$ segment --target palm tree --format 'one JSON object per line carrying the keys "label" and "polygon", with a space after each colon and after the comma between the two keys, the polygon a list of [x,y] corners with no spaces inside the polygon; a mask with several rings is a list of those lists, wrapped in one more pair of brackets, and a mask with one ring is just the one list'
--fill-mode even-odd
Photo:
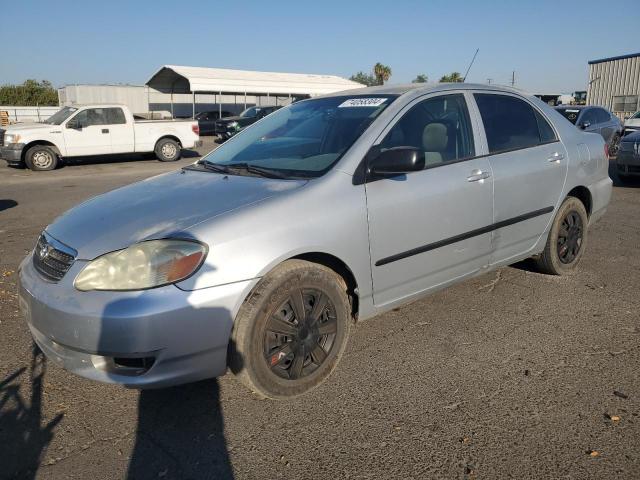
{"label": "palm tree", "polygon": [[378,62],[374,67],[374,74],[378,82],[378,85],[382,85],[388,80],[392,74],[391,68]]}
{"label": "palm tree", "polygon": [[442,76],[439,81],[442,83],[445,82],[453,82],[451,83],[463,82],[463,78],[459,72],[452,72],[451,74]]}

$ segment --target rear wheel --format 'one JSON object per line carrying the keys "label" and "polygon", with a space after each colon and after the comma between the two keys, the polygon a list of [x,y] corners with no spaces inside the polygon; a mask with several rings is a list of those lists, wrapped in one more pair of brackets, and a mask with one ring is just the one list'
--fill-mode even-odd
{"label": "rear wheel", "polygon": [[616,133],[615,133],[608,147],[609,156],[614,157],[616,157],[618,153],[619,149],[620,140],[621,140],[620,134]]}
{"label": "rear wheel", "polygon": [[288,260],[262,279],[240,310],[236,319],[230,347],[229,367],[243,383],[260,396],[275,399],[282,399],[297,396],[314,388],[324,381],[335,368],[346,346],[351,322],[351,317],[346,285],[340,276],[324,266],[300,260]]}
{"label": "rear wheel", "polygon": [[168,138],[163,138],[158,141],[155,147],[154,151],[158,160],[165,162],[177,161],[181,156],[181,147],[179,143],[172,139]]}
{"label": "rear wheel", "polygon": [[59,159],[57,154],[51,147],[44,145],[37,145],[30,148],[26,153],[25,158],[25,162],[28,168],[34,171],[47,171],[55,169],[59,163]]}
{"label": "rear wheel", "polygon": [[565,275],[574,271],[584,252],[587,238],[588,217],[583,203],[575,197],[567,197],[562,204],[557,213],[553,223],[543,252],[537,260],[538,266],[542,272],[554,275]]}

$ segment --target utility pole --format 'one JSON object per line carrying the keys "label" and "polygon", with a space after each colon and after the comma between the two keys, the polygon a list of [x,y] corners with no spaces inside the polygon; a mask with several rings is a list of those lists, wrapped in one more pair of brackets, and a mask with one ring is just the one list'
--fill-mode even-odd
{"label": "utility pole", "polygon": [[512,72],[511,86],[513,87],[515,84],[515,71]]}

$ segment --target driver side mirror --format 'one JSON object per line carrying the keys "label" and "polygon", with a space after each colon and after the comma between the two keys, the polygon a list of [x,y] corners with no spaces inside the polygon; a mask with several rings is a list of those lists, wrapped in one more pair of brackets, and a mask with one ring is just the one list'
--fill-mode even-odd
{"label": "driver side mirror", "polygon": [[369,162],[369,172],[375,176],[394,176],[423,170],[425,166],[425,156],[423,151],[414,147],[400,146],[381,151],[375,158]]}
{"label": "driver side mirror", "polygon": [[72,119],[68,121],[66,125],[66,128],[71,129],[81,130],[82,129],[82,125],[75,119]]}
{"label": "driver side mirror", "polygon": [[585,122],[581,122],[580,127],[580,128],[584,130],[590,126],[591,124],[591,122],[587,121],[583,121]]}

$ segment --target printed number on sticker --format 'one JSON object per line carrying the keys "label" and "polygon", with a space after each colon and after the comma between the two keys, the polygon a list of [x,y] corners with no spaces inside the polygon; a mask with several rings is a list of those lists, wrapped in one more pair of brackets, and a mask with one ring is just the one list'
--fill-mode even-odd
{"label": "printed number on sticker", "polygon": [[356,98],[347,100],[338,106],[338,108],[355,107],[376,107],[382,105],[386,100],[386,98]]}

